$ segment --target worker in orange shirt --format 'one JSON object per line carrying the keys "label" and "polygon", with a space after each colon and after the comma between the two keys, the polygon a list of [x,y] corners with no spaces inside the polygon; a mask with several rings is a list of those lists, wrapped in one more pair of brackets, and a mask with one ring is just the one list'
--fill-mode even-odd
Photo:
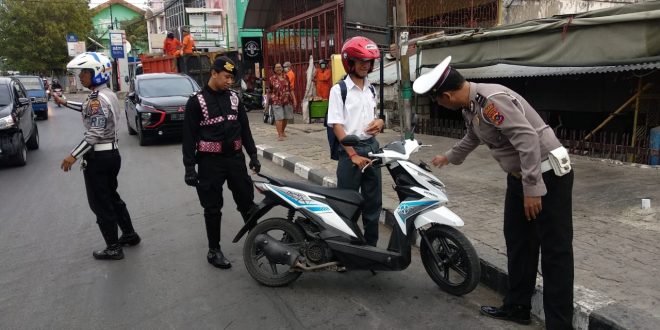
{"label": "worker in orange shirt", "polygon": [[163,51],[165,55],[174,56],[178,56],[179,54],[179,50],[182,46],[180,41],[173,36],[175,35],[171,32],[167,34],[167,37],[164,42]]}
{"label": "worker in orange shirt", "polygon": [[283,68],[285,73],[289,80],[291,90],[295,90],[295,74],[291,68],[291,62],[287,61],[285,63],[284,61]]}
{"label": "worker in orange shirt", "polygon": [[188,30],[183,30],[183,36],[184,34],[182,45],[181,53],[184,55],[191,55],[195,46],[195,42],[192,36]]}
{"label": "worker in orange shirt", "polygon": [[315,73],[313,81],[315,82],[317,96],[318,96],[325,100],[329,99],[330,90],[332,81],[332,75],[331,70],[327,68],[327,61],[323,59],[319,61],[319,69]]}

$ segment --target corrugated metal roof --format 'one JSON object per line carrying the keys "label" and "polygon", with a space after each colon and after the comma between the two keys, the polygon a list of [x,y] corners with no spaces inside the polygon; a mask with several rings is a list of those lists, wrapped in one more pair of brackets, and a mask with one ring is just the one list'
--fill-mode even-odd
{"label": "corrugated metal roof", "polygon": [[[650,62],[638,64],[609,66],[573,67],[547,67],[525,66],[505,64],[498,64],[490,66],[474,68],[456,69],[467,79],[515,78],[526,77],[555,76],[570,75],[591,74],[631,71],[660,69],[660,62]],[[396,62],[390,62],[385,66],[384,75],[384,81],[385,85],[390,85],[397,82],[396,73]],[[410,56],[410,78],[412,82],[416,77],[414,70],[416,63],[416,55]],[[379,70],[375,70],[368,76],[370,83],[378,85],[380,76]],[[422,68],[421,73],[424,74],[433,68]]]}
{"label": "corrugated metal roof", "polygon": [[[645,63],[627,65],[607,66],[577,67],[546,67],[526,66],[503,64],[499,64],[490,66],[464,69],[456,69],[467,79],[507,78],[546,76],[554,76],[604,73],[617,72],[660,69],[660,62]],[[423,69],[422,72],[429,71]]]}
{"label": "corrugated metal roof", "polygon": [[[393,84],[397,82],[397,64],[400,64],[396,61],[390,61],[384,65],[384,84],[389,85]],[[409,55],[410,80],[413,81],[416,77],[415,72],[415,68],[417,64],[417,54]],[[380,77],[380,66],[376,64],[374,71],[368,75],[368,79],[372,84],[379,85]],[[401,70],[399,69],[399,75]]]}

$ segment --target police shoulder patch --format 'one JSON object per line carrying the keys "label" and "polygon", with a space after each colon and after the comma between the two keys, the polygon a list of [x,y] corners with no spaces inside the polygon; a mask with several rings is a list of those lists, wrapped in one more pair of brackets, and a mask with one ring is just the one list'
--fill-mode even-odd
{"label": "police shoulder patch", "polygon": [[89,106],[91,116],[92,115],[98,114],[100,111],[102,106],[100,100],[98,99],[93,99],[89,101]]}
{"label": "police shoulder patch", "polygon": [[504,121],[505,119],[503,115],[498,111],[493,102],[488,102],[486,106],[484,107],[482,111],[484,119],[492,124],[497,126],[501,125]]}
{"label": "police shoulder patch", "polygon": [[98,99],[98,94],[99,94],[98,90],[94,91],[87,97],[91,100],[96,99]]}

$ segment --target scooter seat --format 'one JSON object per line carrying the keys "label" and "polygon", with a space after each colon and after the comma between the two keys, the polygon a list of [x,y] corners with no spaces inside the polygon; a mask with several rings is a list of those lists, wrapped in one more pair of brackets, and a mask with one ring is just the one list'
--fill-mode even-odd
{"label": "scooter seat", "polygon": [[285,186],[328,197],[328,198],[340,200],[351,204],[358,205],[362,205],[363,201],[363,198],[361,194],[353,190],[347,189],[333,188],[316,185],[312,184],[301,183],[299,182],[279,179],[277,180],[285,185]]}

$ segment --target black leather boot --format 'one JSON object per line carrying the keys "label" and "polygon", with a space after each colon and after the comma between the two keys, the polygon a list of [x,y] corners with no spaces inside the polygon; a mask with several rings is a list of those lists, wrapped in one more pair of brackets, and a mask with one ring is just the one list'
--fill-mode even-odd
{"label": "black leather boot", "polygon": [[130,234],[122,234],[122,236],[118,239],[118,243],[121,245],[133,246],[137,245],[141,242],[141,238],[140,237],[137,233],[134,232]]}
{"label": "black leather boot", "polygon": [[96,259],[101,260],[120,260],[124,258],[123,251],[121,245],[117,244],[112,244],[114,245],[109,246],[102,250],[94,251],[92,256]]}
{"label": "black leather boot", "polygon": [[498,319],[512,321],[521,324],[527,325],[531,323],[530,312],[530,308],[524,306],[518,305],[504,305],[500,307],[488,306],[481,306],[481,313],[487,316]]}
{"label": "black leather boot", "polygon": [[220,248],[215,248],[217,249],[209,249],[207,256],[207,261],[212,265],[215,267],[223,269],[228,269],[232,267],[232,266],[229,260],[225,258]]}

